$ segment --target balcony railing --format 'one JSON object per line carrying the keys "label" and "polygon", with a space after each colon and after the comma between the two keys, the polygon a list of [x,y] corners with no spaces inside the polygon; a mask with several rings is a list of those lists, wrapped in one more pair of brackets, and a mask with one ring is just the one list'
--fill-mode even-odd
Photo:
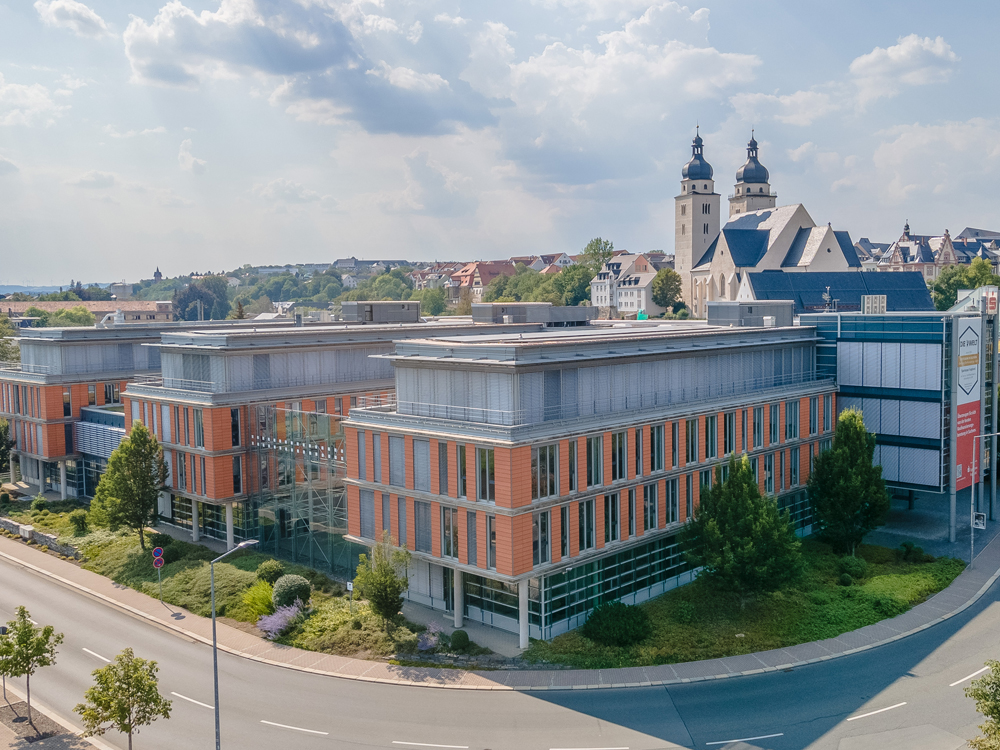
{"label": "balcony railing", "polygon": [[8,371],[13,372],[37,374],[52,374],[57,373],[57,368],[51,366],[45,365],[25,363],[18,361],[0,361],[0,372]]}
{"label": "balcony railing", "polygon": [[321,371],[317,372],[303,372],[272,377],[251,377],[248,383],[232,386],[225,378],[218,381],[205,381],[168,377],[160,375],[144,375],[134,377],[129,383],[136,385],[205,393],[226,393],[315,386],[341,386],[350,385],[350,381],[336,381],[331,379],[331,371]]}

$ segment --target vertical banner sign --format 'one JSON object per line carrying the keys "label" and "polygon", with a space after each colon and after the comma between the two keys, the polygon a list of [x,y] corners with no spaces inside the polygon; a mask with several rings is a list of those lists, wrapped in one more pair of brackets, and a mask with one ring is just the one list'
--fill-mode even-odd
{"label": "vertical banner sign", "polygon": [[958,369],[957,388],[953,389],[953,397],[957,397],[957,424],[956,489],[960,490],[971,486],[976,478],[978,456],[974,453],[974,437],[980,433],[980,399],[981,377],[980,359],[981,343],[981,318],[964,318],[960,321],[958,344]]}

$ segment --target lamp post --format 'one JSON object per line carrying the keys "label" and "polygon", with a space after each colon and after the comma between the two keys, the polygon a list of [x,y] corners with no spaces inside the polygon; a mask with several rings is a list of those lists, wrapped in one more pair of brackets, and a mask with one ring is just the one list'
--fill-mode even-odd
{"label": "lamp post", "polygon": [[[995,437],[1000,436],[1000,432],[982,434],[973,436],[973,453],[974,459],[977,463],[977,467],[975,480],[979,483],[979,504],[981,508],[983,504],[983,493],[984,475],[982,462],[978,453],[976,453],[976,440],[982,440],[989,437]],[[970,569],[973,567],[974,559],[975,504],[976,488],[972,486],[970,496]],[[996,461],[994,456],[991,461],[991,472],[996,471],[996,467],[992,466],[992,461]],[[983,446],[980,442],[980,450]]]}
{"label": "lamp post", "polygon": [[219,690],[217,643],[215,595],[214,582],[214,564],[222,560],[229,555],[238,550],[247,548],[257,544],[258,540],[253,539],[243,541],[232,549],[221,555],[210,562],[210,579],[212,623],[213,666],[214,680],[214,703],[216,750],[221,750]]}

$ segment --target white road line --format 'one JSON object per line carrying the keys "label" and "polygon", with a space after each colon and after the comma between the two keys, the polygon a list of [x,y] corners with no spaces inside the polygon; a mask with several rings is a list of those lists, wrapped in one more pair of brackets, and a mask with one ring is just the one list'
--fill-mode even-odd
{"label": "white road line", "polygon": [[183,695],[176,692],[171,691],[171,695],[176,696],[176,697],[211,710],[215,708],[213,707],[215,706],[204,703]]}
{"label": "white road line", "polygon": [[847,718],[847,721],[851,721],[867,717],[884,712],[903,706],[908,704],[906,702],[902,702],[897,704],[863,714]]}
{"label": "white road line", "polygon": [[950,684],[949,687],[953,687],[973,678],[986,671],[990,668],[988,667],[984,667],[957,681]]}
{"label": "white road line", "polygon": [[276,727],[283,728],[306,733],[328,736],[328,732],[313,730],[287,725],[272,722],[264,720],[260,720],[260,723]]}
{"label": "white road line", "polygon": [[783,733],[775,733],[775,734],[735,739],[723,741],[707,742],[706,745],[723,745],[741,742],[746,742],[763,739],[778,737],[783,736]]}
{"label": "white road line", "polygon": [[605,748],[550,748],[550,750],[629,750],[629,747],[607,747]]}
{"label": "white road line", "polygon": [[468,750],[468,746],[460,746],[437,744],[423,743],[399,741],[393,741],[392,744],[397,745],[439,748],[444,748],[454,750]]}
{"label": "white road line", "polygon": [[28,618],[30,623],[37,626],[38,624],[38,622],[30,618]]}
{"label": "white road line", "polygon": [[82,650],[87,653],[107,663],[111,663],[111,660],[87,648],[83,648]]}

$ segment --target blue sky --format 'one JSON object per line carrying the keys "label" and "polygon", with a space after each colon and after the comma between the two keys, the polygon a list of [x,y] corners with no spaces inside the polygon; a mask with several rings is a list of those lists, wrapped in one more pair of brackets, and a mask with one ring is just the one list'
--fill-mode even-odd
{"label": "blue sky", "polygon": [[728,196],[752,126],[780,204],[803,202],[814,219],[877,241],[896,239],[906,218],[918,233],[957,232],[967,225],[1000,230],[994,188],[1000,168],[1000,125],[994,52],[977,29],[995,28],[1000,10],[996,3],[878,2],[709,2],[689,5],[645,0],[512,0],[503,3],[300,0],[38,0],[0,1],[0,283],[68,283],[69,277],[100,280],[148,278],[157,265],[167,275],[263,263],[322,261],[347,256],[421,259],[483,259],[579,249],[597,234],[633,251],[673,250],[673,199],[697,121],[721,192]]}

